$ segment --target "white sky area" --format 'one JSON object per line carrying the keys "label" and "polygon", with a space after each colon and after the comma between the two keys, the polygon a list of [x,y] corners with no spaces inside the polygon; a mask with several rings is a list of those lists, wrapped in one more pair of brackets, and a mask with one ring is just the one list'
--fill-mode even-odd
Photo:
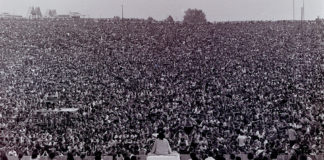
{"label": "white sky area", "polygon": [[[165,19],[169,14],[176,20],[183,20],[184,11],[189,8],[194,8],[201,9],[206,13],[208,21],[233,21],[256,20],[289,20],[293,19],[293,0],[0,0],[0,13],[5,12],[18,15],[27,16],[28,8],[32,6],[39,6],[43,14],[49,9],[56,9],[58,14],[67,14],[70,12],[79,12],[87,17],[98,18],[111,18],[115,16],[121,16],[121,5],[124,4],[124,17],[129,18],[146,18],[150,16],[159,20]],[[313,20],[318,17],[324,18],[324,0],[305,0],[305,19]],[[295,0],[295,18],[300,20],[303,0]]]}

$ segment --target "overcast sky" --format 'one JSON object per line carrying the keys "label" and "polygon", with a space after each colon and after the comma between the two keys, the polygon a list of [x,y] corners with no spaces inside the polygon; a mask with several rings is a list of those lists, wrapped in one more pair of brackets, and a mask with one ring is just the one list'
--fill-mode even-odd
{"label": "overcast sky", "polygon": [[[150,16],[159,20],[164,19],[169,15],[173,16],[175,20],[182,20],[183,15],[185,10],[189,8],[196,8],[201,9],[206,13],[208,21],[219,21],[264,20],[274,20],[293,19],[293,0],[0,0],[0,13],[5,12],[26,16],[30,6],[40,6],[43,14],[49,9],[56,9],[59,14],[68,14],[70,11],[79,12],[87,16],[100,18],[119,16],[121,16],[121,4],[124,4],[124,13],[125,17],[146,18]],[[306,19],[315,19],[317,16],[324,17],[324,0],[305,0],[305,15]],[[302,5],[302,0],[295,0],[296,19],[300,19],[300,9]]]}

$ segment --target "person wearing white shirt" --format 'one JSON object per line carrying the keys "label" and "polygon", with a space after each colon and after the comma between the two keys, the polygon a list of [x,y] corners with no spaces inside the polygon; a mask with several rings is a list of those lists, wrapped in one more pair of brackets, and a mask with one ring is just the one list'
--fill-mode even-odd
{"label": "person wearing white shirt", "polygon": [[241,132],[237,138],[238,143],[239,147],[242,152],[245,152],[245,148],[248,137],[247,136],[242,134]]}
{"label": "person wearing white shirt", "polygon": [[256,133],[256,136],[258,136],[258,138],[261,138],[259,139],[264,138],[265,134],[264,130],[263,129],[261,134],[261,131],[258,130]]}
{"label": "person wearing white shirt", "polygon": [[17,157],[18,155],[16,151],[14,150],[12,150],[8,152],[8,155],[11,156]]}
{"label": "person wearing white shirt", "polygon": [[215,160],[213,157],[213,155],[210,151],[208,154],[208,157],[204,160]]}
{"label": "person wearing white shirt", "polygon": [[159,133],[159,135],[158,135],[153,147],[151,151],[151,154],[162,155],[168,155],[172,153],[171,148],[167,139],[165,139],[165,137],[163,133]]}
{"label": "person wearing white shirt", "polygon": [[297,133],[291,126],[287,131],[289,142],[290,140],[290,145],[292,146],[296,143],[297,139]]}
{"label": "person wearing white shirt", "polygon": [[180,154],[176,152],[172,152],[170,145],[163,132],[160,132],[157,137],[157,138],[154,143],[154,145],[151,151],[148,155],[147,160],[180,160]]}
{"label": "person wearing white shirt", "polygon": [[238,144],[239,142],[239,147],[244,147],[248,137],[244,135],[240,134],[237,138]]}
{"label": "person wearing white shirt", "polygon": [[204,160],[216,160],[212,157],[208,157]]}

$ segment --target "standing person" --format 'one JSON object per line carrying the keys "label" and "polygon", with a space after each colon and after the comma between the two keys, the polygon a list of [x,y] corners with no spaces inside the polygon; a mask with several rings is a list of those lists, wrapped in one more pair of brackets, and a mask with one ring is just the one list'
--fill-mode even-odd
{"label": "standing person", "polygon": [[288,137],[290,144],[291,148],[297,141],[297,132],[292,128],[294,127],[290,127],[287,131]]}
{"label": "standing person", "polygon": [[85,153],[81,153],[80,158],[82,160],[84,160],[86,156],[86,154]]}
{"label": "standing person", "polygon": [[72,152],[69,152],[67,155],[67,160],[74,160],[74,157]]}
{"label": "standing person", "polygon": [[242,134],[242,132],[238,131],[239,132],[239,136],[237,138],[238,143],[240,151],[243,152],[245,152],[245,148],[246,142],[248,138],[247,136]]}
{"label": "standing person", "polygon": [[124,160],[124,158],[122,154],[121,153],[117,153],[116,158],[116,160]]}
{"label": "standing person", "polygon": [[2,150],[0,152],[0,160],[8,160],[8,157],[7,157],[5,152]]}
{"label": "standing person", "polygon": [[183,132],[181,131],[179,134],[179,139],[178,143],[179,151],[180,154],[187,154],[189,147],[189,141],[188,143],[189,139],[188,136]]}
{"label": "standing person", "polygon": [[39,151],[35,150],[32,152],[31,159],[34,160],[38,160],[39,159],[38,152]]}
{"label": "standing person", "polygon": [[102,152],[100,151],[96,151],[95,154],[95,160],[101,160]]}
{"label": "standing person", "polygon": [[249,159],[247,160],[251,160],[254,159],[254,155],[252,153],[248,153],[247,158]]}
{"label": "standing person", "polygon": [[23,156],[23,153],[19,153],[18,156],[18,160],[22,160]]}
{"label": "standing person", "polygon": [[190,158],[192,158],[188,160],[199,160],[199,159],[195,153],[190,153]]}
{"label": "standing person", "polygon": [[55,156],[56,156],[55,152],[50,152],[48,156],[50,160],[55,160]]}

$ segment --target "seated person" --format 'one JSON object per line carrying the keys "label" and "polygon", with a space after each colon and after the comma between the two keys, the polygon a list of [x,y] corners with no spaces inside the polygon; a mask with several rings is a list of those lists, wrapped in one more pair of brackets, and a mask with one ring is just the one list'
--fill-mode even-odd
{"label": "seated person", "polygon": [[147,160],[180,160],[180,155],[176,152],[172,152],[171,148],[167,139],[165,139],[165,136],[163,132],[160,132],[157,137],[157,139],[156,139],[153,147],[151,151],[148,155]]}
{"label": "seated person", "polygon": [[157,138],[154,143],[154,145],[150,153],[150,154],[157,155],[170,155],[172,153],[171,148],[167,139],[165,139],[165,137],[164,133],[160,132],[157,137]]}

